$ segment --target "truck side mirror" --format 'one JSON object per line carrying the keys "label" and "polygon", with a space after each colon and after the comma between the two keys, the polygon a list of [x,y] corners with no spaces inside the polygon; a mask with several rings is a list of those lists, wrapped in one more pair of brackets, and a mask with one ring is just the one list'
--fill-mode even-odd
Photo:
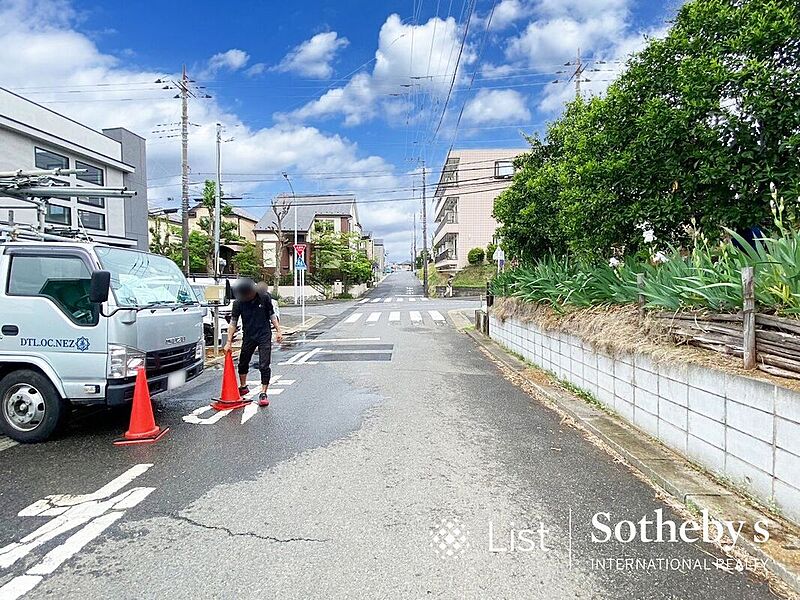
{"label": "truck side mirror", "polygon": [[99,270],[92,272],[90,283],[89,300],[94,304],[102,304],[108,300],[110,290],[111,272]]}

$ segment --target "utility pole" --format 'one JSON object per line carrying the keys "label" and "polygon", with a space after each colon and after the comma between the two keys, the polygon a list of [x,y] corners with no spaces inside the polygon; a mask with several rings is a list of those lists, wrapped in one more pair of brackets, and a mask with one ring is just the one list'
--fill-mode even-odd
{"label": "utility pole", "polygon": [[576,69],[573,75],[575,81],[576,99],[581,98],[581,87],[582,77],[585,70],[585,67],[582,62],[580,47],[578,50],[576,64]]}
{"label": "utility pole", "polygon": [[427,210],[426,187],[426,169],[425,162],[423,159],[422,163],[423,167],[422,174],[422,222],[423,245],[423,295],[427,298],[429,293],[428,284],[428,253],[427,230]]}
{"label": "utility pole", "polygon": [[179,85],[181,101],[181,169],[182,203],[182,232],[183,260],[184,272],[188,276],[190,269],[189,246],[189,176],[188,153],[188,127],[189,123],[188,112],[189,81],[187,76],[185,64],[182,69],[182,76]]}
{"label": "utility pole", "polygon": [[221,135],[222,125],[218,122],[216,125],[216,178],[215,193],[214,216],[214,222],[213,226],[214,230],[214,276],[215,282],[218,282],[220,275],[220,248],[221,226]]}
{"label": "utility pole", "polygon": [[413,233],[412,254],[413,252],[412,259],[412,270],[416,271],[417,247],[417,239],[416,222],[416,218],[417,214],[415,209],[413,217]]}

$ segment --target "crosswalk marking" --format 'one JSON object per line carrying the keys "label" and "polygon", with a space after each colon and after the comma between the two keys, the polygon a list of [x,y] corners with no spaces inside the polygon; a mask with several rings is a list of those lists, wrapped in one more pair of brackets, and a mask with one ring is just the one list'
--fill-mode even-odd
{"label": "crosswalk marking", "polygon": [[362,304],[370,302],[370,298],[366,298],[358,302],[358,304]]}
{"label": "crosswalk marking", "polygon": [[391,303],[392,299],[393,298],[389,297],[384,300],[384,303]]}
{"label": "crosswalk marking", "polygon": [[409,298],[409,300],[408,298],[409,302],[415,302],[416,300],[416,298]]}
{"label": "crosswalk marking", "polygon": [[[364,312],[357,312],[350,315],[342,322],[347,325],[355,325],[362,323],[372,326],[384,321],[383,315],[388,315],[388,321],[393,324],[397,324],[409,318],[412,324],[419,324],[432,321],[436,325],[444,325],[448,322],[442,311],[430,309],[432,310],[411,310],[407,311],[393,310],[379,310]],[[309,351],[301,351],[292,355],[287,361],[279,364],[290,365],[302,364],[309,360]],[[403,312],[408,316],[404,317]]]}
{"label": "crosswalk marking", "polygon": [[397,302],[399,303],[403,302],[403,298],[397,298]]}
{"label": "crosswalk marking", "polygon": [[373,300],[372,299],[372,303],[379,303],[383,300],[381,298],[377,298]]}
{"label": "crosswalk marking", "polygon": [[428,311],[428,313],[434,321],[440,322],[444,322],[445,320],[444,316],[438,311],[434,310],[430,310],[432,311]]}

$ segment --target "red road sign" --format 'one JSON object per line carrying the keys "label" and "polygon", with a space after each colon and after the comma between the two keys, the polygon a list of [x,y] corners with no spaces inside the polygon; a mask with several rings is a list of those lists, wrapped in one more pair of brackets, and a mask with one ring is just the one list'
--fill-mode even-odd
{"label": "red road sign", "polygon": [[306,248],[306,244],[294,244],[294,249],[297,255],[301,256],[304,255],[305,250]]}

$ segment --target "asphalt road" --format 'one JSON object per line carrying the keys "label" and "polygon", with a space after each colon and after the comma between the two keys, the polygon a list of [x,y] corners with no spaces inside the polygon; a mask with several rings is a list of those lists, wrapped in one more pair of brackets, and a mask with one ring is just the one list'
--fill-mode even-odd
{"label": "asphalt road", "polygon": [[[154,446],[116,447],[111,442],[125,429],[127,414],[99,411],[82,415],[60,439],[37,446],[15,446],[0,452],[0,600],[25,593],[24,598],[266,598],[417,598],[429,595],[448,598],[768,598],[768,588],[745,573],[723,571],[712,564],[719,554],[710,544],[592,542],[592,515],[607,511],[612,522],[652,517],[661,508],[664,520],[680,521],[649,487],[508,381],[448,318],[448,310],[477,307],[477,301],[421,299],[421,288],[409,272],[388,277],[363,300],[311,307],[308,312],[326,316],[318,326],[273,352],[272,406],[254,412],[234,411],[215,420],[211,411],[199,411],[219,392],[220,371],[209,371],[174,394],[156,397],[157,421],[173,430]],[[85,498],[61,497],[18,513],[51,494],[93,494]],[[608,566],[608,559],[631,559],[632,567]],[[32,531],[53,522],[64,529]]]}

